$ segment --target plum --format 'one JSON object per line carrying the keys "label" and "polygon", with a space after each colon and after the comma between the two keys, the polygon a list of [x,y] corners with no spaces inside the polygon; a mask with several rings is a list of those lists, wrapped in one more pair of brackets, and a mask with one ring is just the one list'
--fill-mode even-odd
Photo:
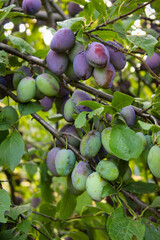
{"label": "plum", "polygon": [[41,99],[40,103],[43,107],[42,111],[46,112],[47,111],[48,111],[52,108],[53,102],[51,99],[46,96],[42,99]]}
{"label": "plum", "polygon": [[5,106],[7,107],[3,107],[1,110],[1,114],[0,112],[1,119],[2,119],[7,122],[11,124],[12,127],[13,125],[17,127],[18,127],[18,123],[19,117],[17,111],[11,106]]}
{"label": "plum", "polygon": [[67,97],[69,95],[70,91],[64,87],[64,85],[65,84],[67,86],[66,82],[64,82],[64,84],[62,82],[59,82],[59,88],[60,86],[59,91],[56,97],[61,98]]}
{"label": "plum", "polygon": [[78,105],[81,101],[88,100],[92,100],[92,99],[89,94],[81,90],[75,90],[74,93],[73,93],[71,98],[73,103],[74,108],[77,113],[79,113],[83,111],[90,111],[92,110],[88,107],[83,105]]}
{"label": "plum", "polygon": [[55,160],[55,164],[56,170],[60,177],[61,176],[66,176],[70,174],[73,169],[75,165],[76,159],[75,155],[72,150],[67,149],[63,149],[59,151],[58,152],[56,155]]}
{"label": "plum", "polygon": [[56,170],[55,163],[55,159],[56,155],[60,150],[60,148],[56,147],[53,148],[49,151],[47,155],[46,162],[47,166],[50,171],[55,176],[59,176]]}
{"label": "plum", "polygon": [[79,81],[79,79],[75,73],[73,68],[73,64],[71,61],[68,65],[67,70],[66,68],[65,74],[69,79],[70,80],[75,81]]}
{"label": "plum", "polygon": [[93,69],[89,64],[86,58],[86,53],[87,52],[83,51],[81,52],[77,55],[76,56],[73,62],[73,67],[74,71],[78,78],[82,80],[86,80],[91,77],[93,70]]}
{"label": "plum", "polygon": [[73,46],[75,42],[75,38],[74,34],[71,29],[67,28],[62,28],[58,30],[54,35],[51,42],[50,47],[53,50],[57,52],[65,52],[66,50],[70,50]]}
{"label": "plum", "polygon": [[153,146],[152,146],[149,152],[148,157],[147,159],[149,168],[152,173],[156,178],[160,178],[160,147],[156,145],[155,145]]}
{"label": "plum", "polygon": [[147,146],[147,140],[145,136],[142,132],[137,132],[136,135],[139,136],[143,143],[143,149],[144,151],[146,144]]}
{"label": "plum", "polygon": [[40,75],[36,78],[36,85],[40,91],[41,92],[45,95],[49,97],[54,96],[56,96],[58,94],[59,90],[59,84],[56,78],[49,74],[45,73],[44,73]]}
{"label": "plum", "polygon": [[73,63],[74,60],[77,54],[78,55],[80,53],[84,51],[84,47],[81,43],[77,42],[76,41],[73,47],[72,47],[68,54],[69,60]]}
{"label": "plum", "polygon": [[109,63],[110,57],[109,52],[105,46],[101,43],[97,42],[92,42],[94,43],[89,44],[87,49],[86,52],[86,57],[89,64],[93,67],[100,68],[104,68]]}
{"label": "plum", "polygon": [[124,119],[126,123],[129,127],[133,127],[133,126],[135,122],[136,115],[134,110],[132,106],[130,105],[131,106],[127,106],[123,108],[122,109],[120,113]]}
{"label": "plum", "polygon": [[73,2],[69,2],[68,5],[68,11],[70,16],[73,17],[81,11],[83,10],[80,6],[80,5]]}
{"label": "plum", "polygon": [[72,183],[71,175],[70,173],[67,177],[67,185],[69,190],[72,194],[76,195],[76,196],[81,194],[83,191],[78,191],[80,190],[75,189]]}
{"label": "plum", "polygon": [[154,52],[151,58],[150,59],[148,55],[145,61],[146,64],[153,70],[158,67],[160,66],[160,54],[159,54],[155,52]]}
{"label": "plum", "polygon": [[[0,76],[0,84],[1,84],[7,88],[8,86],[6,79],[4,77]],[[3,89],[0,88],[0,99],[3,99],[6,95],[6,94]]]}
{"label": "plum", "polygon": [[114,42],[110,41],[107,41],[107,43],[114,45],[112,46],[107,45],[107,48],[109,52],[110,56],[110,62],[112,63],[116,70],[121,70],[125,67],[126,63],[126,56],[121,52],[114,47],[116,47],[120,49],[122,49],[122,45],[115,41]]}
{"label": "plum", "polygon": [[32,73],[31,69],[25,66],[20,67],[17,71],[17,72],[14,73],[13,80],[13,86],[16,91],[18,85],[22,78],[23,79],[25,77],[32,77],[33,73]]}
{"label": "plum", "polygon": [[92,171],[88,163],[83,161],[80,161],[75,167],[73,170],[71,175],[72,183],[75,189],[79,191],[85,191],[86,187],[86,182],[87,178],[92,172]]}
{"label": "plum", "polygon": [[102,179],[99,173],[98,172],[94,172],[92,173],[87,177],[86,184],[86,190],[89,195],[93,200],[97,201],[101,201],[103,199],[101,195],[102,195],[103,188],[106,184],[106,181]]}
{"label": "plum", "polygon": [[34,99],[39,100],[43,99],[45,96],[38,88],[36,84],[36,93],[34,97]]}
{"label": "plum", "polygon": [[7,83],[8,89],[12,91],[14,90],[13,83],[13,78],[14,74],[12,73],[10,74],[6,74],[5,77],[4,77]]}
{"label": "plum", "polygon": [[111,127],[107,127],[109,128],[105,128],[102,132],[101,135],[101,139],[103,147],[105,148],[108,153],[113,154],[113,153],[110,148],[109,143],[111,133],[112,129]]}
{"label": "plum", "polygon": [[62,109],[62,114],[65,120],[69,122],[73,122],[74,121],[72,117],[73,114],[76,113],[74,107],[73,103],[71,98],[69,98],[64,104],[63,108]]}
{"label": "plum", "polygon": [[68,64],[68,57],[66,53],[59,53],[52,50],[49,50],[48,54],[47,55],[46,60],[49,70],[54,73],[54,74],[58,76],[65,72],[67,68]]}
{"label": "plum", "polygon": [[22,4],[22,8],[25,13],[28,14],[34,15],[36,13],[40,10],[42,6],[41,1],[42,0],[33,0],[35,1],[31,0],[23,0]]}
{"label": "plum", "polygon": [[114,77],[115,79],[116,72],[114,67],[111,63],[107,63],[109,64],[104,68],[94,68],[93,72],[93,76],[96,82],[100,87],[105,88],[111,88],[113,83]]}
{"label": "plum", "polygon": [[89,158],[95,157],[96,155],[99,151],[101,147],[101,136],[99,132],[95,130],[94,130],[87,132],[83,137],[80,144],[80,151],[83,156]]}
{"label": "plum", "polygon": [[34,97],[36,93],[36,84],[35,80],[31,77],[26,77],[22,79],[19,83],[17,89],[17,96],[19,101],[22,102],[29,102],[33,97],[34,99]]}
{"label": "plum", "polygon": [[119,171],[117,167],[113,162],[104,160],[101,160],[98,164],[96,168],[96,171],[100,174],[102,178],[109,181],[113,181],[116,180],[119,174]]}

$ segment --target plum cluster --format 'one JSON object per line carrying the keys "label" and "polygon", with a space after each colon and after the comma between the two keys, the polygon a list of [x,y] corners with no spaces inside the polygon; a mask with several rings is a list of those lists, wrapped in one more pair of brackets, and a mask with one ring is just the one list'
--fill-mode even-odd
{"label": "plum cluster", "polygon": [[90,43],[85,51],[83,45],[76,41],[74,33],[68,28],[61,28],[54,35],[50,45],[50,50],[47,55],[46,59],[48,67],[55,75],[59,76],[64,73],[69,79],[73,81],[86,80],[93,76],[96,82],[100,87],[105,88],[110,88],[112,85],[116,74],[116,70],[122,70],[125,66],[126,62],[126,58],[121,51],[116,49],[122,49],[122,47],[119,43],[115,42],[108,41],[105,45],[99,42],[94,42]]}

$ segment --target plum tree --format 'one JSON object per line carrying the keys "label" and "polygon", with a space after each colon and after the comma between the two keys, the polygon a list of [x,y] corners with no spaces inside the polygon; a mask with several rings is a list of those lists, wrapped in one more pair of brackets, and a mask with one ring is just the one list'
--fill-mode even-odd
{"label": "plum tree", "polygon": [[35,80],[31,77],[26,77],[22,79],[19,83],[17,87],[17,96],[19,101],[22,102],[29,102],[33,97],[34,99],[34,97],[36,93],[36,84]]}
{"label": "plum tree", "polygon": [[105,88],[111,88],[116,74],[114,66],[110,63],[104,68],[94,68],[93,72],[93,76],[96,82],[100,87]]}
{"label": "plum tree", "polygon": [[113,162],[105,160],[101,160],[98,164],[96,168],[96,171],[100,174],[102,178],[109,181],[113,181],[116,180],[119,174],[119,171],[117,167]]}
{"label": "plum tree", "polygon": [[59,90],[59,84],[56,78],[55,79],[52,75],[45,73],[44,73],[40,75],[36,78],[36,85],[40,91],[41,92],[45,95],[49,97],[56,96],[58,94]]}
{"label": "plum tree", "polygon": [[86,187],[86,182],[87,178],[92,172],[92,171],[88,163],[83,161],[80,161],[75,167],[73,170],[71,175],[72,183],[75,189],[79,191],[85,191]]}
{"label": "plum tree", "polygon": [[73,63],[74,60],[76,56],[77,55],[82,52],[84,51],[84,47],[81,43],[77,42],[75,42],[74,46],[71,48],[68,54],[69,60]]}
{"label": "plum tree", "polygon": [[66,176],[70,174],[73,169],[75,165],[76,159],[75,155],[72,150],[67,149],[63,149],[59,151],[58,152],[56,155],[55,160],[55,164],[56,170],[60,177],[61,176]]}
{"label": "plum tree", "polygon": [[27,14],[33,14],[33,15],[38,12],[41,8],[42,7],[41,0],[33,0],[35,1],[31,0],[23,0],[22,5],[23,11]]}
{"label": "plum tree", "polygon": [[48,111],[52,108],[53,102],[49,97],[45,96],[44,98],[40,100],[40,104],[43,106],[43,110],[41,111]]}
{"label": "plum tree", "polygon": [[102,195],[103,188],[106,184],[106,181],[102,179],[99,173],[98,172],[94,172],[92,173],[87,177],[86,184],[86,190],[87,192],[93,200],[97,201],[101,201],[103,199],[101,195]]}
{"label": "plum tree", "polygon": [[132,106],[131,105],[123,108],[122,109],[120,113],[129,127],[133,127],[134,123],[135,123],[135,119],[136,117],[135,112]]}
{"label": "plum tree", "polygon": [[57,52],[65,52],[66,50],[70,50],[73,46],[75,42],[75,38],[74,33],[70,30],[72,29],[66,28],[62,28],[58,30],[54,35],[51,42],[50,47],[53,50]]}
{"label": "plum tree", "polygon": [[75,90],[71,97],[74,108],[77,113],[79,113],[83,111],[91,111],[91,109],[90,108],[83,105],[79,105],[80,102],[86,100],[92,100],[89,94],[84,91],[80,90],[76,89],[78,90]]}
{"label": "plum tree", "polygon": [[89,44],[87,49],[86,52],[86,57],[89,64],[93,67],[100,68],[104,68],[109,63],[110,57],[109,53],[106,47],[101,43],[97,42],[92,42],[94,43]]}
{"label": "plum tree", "polygon": [[101,147],[101,136],[99,132],[95,130],[93,130],[88,132],[83,136],[83,137],[80,144],[80,151],[82,155],[88,158],[91,158],[96,156],[96,155],[99,151]]}
{"label": "plum tree", "polygon": [[55,176],[59,176],[56,169],[55,164],[55,159],[56,155],[60,150],[60,148],[56,147],[52,148],[48,153],[46,158],[46,162],[47,166],[51,173]]}
{"label": "plum tree", "polygon": [[78,78],[82,80],[86,80],[91,77],[93,70],[93,69],[89,64],[86,58],[86,52],[84,51],[76,55],[76,57],[74,59],[73,63],[73,67],[74,71]]}
{"label": "plum tree", "polygon": [[68,5],[68,11],[70,16],[73,17],[81,11],[83,10],[80,6],[80,5],[73,2],[69,2]]}
{"label": "plum tree", "polygon": [[148,157],[147,159],[149,168],[152,173],[155,177],[160,178],[160,170],[159,172],[160,166],[160,147],[156,145],[152,146],[149,152]]}
{"label": "plum tree", "polygon": [[62,52],[63,53],[59,52],[56,52],[52,50],[49,50],[49,51],[46,58],[47,64],[50,71],[54,73],[54,74],[58,76],[65,72],[67,68],[68,64],[68,57],[66,53]]}

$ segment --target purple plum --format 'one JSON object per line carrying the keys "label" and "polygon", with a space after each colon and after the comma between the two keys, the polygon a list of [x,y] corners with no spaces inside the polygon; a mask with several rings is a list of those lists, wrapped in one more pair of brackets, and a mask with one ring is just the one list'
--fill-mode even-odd
{"label": "purple plum", "polygon": [[56,170],[55,165],[55,158],[57,154],[60,150],[60,148],[56,147],[54,148],[53,148],[49,151],[47,155],[46,162],[48,168],[52,173],[54,176],[59,176]]}
{"label": "purple plum", "polygon": [[76,105],[82,101],[87,100],[92,100],[92,99],[89,94],[81,90],[75,90],[75,91],[72,95],[72,97],[71,97],[74,108],[77,113],[79,113],[83,111],[90,111],[92,110],[88,107],[83,105]]}
{"label": "purple plum", "polygon": [[40,10],[42,6],[41,1],[42,0],[23,0],[22,4],[22,8],[25,13],[28,14],[34,15],[36,13]]}
{"label": "purple plum", "polygon": [[73,17],[81,11],[84,10],[79,6],[80,5],[73,2],[69,2],[68,5],[68,11],[70,16]]}
{"label": "purple plum", "polygon": [[134,110],[132,106],[131,105],[123,108],[122,109],[120,113],[129,127],[133,127],[133,126],[135,122],[136,115]]}

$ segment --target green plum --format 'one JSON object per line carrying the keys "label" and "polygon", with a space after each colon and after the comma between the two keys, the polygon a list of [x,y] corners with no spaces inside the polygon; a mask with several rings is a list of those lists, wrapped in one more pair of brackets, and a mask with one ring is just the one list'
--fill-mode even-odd
{"label": "green plum", "polygon": [[155,177],[160,178],[160,147],[156,145],[155,145],[150,149],[147,160],[148,161],[148,165],[150,170]]}
{"label": "green plum", "polygon": [[19,101],[22,102],[28,102],[35,97],[36,91],[36,85],[35,80],[31,77],[26,77],[22,79],[19,83],[17,87],[17,96]]}
{"label": "green plum", "polygon": [[109,143],[111,133],[112,129],[113,128],[109,127],[107,128],[106,128],[102,131],[101,136],[102,144],[104,148],[105,148],[108,153],[113,154],[113,153],[110,148]]}
{"label": "green plum", "polygon": [[105,179],[105,180],[112,181],[116,180],[119,174],[119,171],[117,167],[113,162],[105,160],[101,160],[98,164],[96,168],[96,170],[101,176],[101,177]]}

